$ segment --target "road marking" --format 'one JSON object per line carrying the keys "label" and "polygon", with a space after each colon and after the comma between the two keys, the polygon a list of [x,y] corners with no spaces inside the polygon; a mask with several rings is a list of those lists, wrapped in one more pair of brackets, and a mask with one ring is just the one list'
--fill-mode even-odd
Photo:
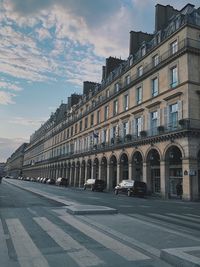
{"label": "road marking", "polygon": [[6,266],[6,265],[8,262],[9,261],[8,252],[6,240],[6,236],[5,236],[2,223],[1,218],[0,221],[0,258],[2,266]]}
{"label": "road marking", "polygon": [[[155,219],[151,218],[147,216],[145,216],[138,214],[133,214],[135,215],[129,214],[129,215],[133,221],[139,222],[139,223],[159,229],[166,232],[180,236],[191,239],[192,240],[200,242],[200,238],[189,235],[191,234],[183,233],[179,232],[171,229],[169,229],[163,226],[157,225],[154,223],[159,223],[162,221]],[[147,220],[151,220],[151,222],[147,222]],[[169,225],[170,224],[163,222],[167,225]],[[172,228],[172,225],[171,226]]]}
{"label": "road marking", "polygon": [[72,257],[74,261],[76,261],[78,265],[83,267],[88,266],[93,266],[103,264],[104,262],[91,252],[83,246],[81,245],[69,235],[57,226],[44,217],[35,217],[34,219],[43,230],[47,232],[56,243],[66,251],[67,251],[69,256]]}
{"label": "road marking", "polygon": [[[160,257],[160,250],[153,247],[145,243],[139,241],[133,238],[119,232],[114,230],[111,228],[104,225],[100,224],[88,217],[83,216],[79,216],[80,220],[81,220],[94,226],[98,228],[103,231],[108,233],[115,237],[120,238],[120,240],[122,240],[140,248],[157,257]],[[121,217],[121,215],[117,215],[116,221],[117,219],[117,218]]]}
{"label": "road marking", "polygon": [[6,221],[12,240],[18,259],[19,263],[20,263],[21,267],[49,267],[47,260],[45,258],[33,242],[31,238],[21,223],[18,219],[7,219]]}
{"label": "road marking", "polygon": [[192,255],[188,253],[190,253],[196,251],[200,252],[200,246],[196,246],[198,247],[193,247],[175,248],[165,249],[161,250],[161,259],[163,259],[170,263],[174,264],[175,262],[176,266],[200,266],[200,258]]}
{"label": "road marking", "polygon": [[199,215],[191,214],[186,214],[186,215],[198,218],[200,218],[200,216]]}
{"label": "road marking", "polygon": [[168,213],[166,214],[174,217],[182,218],[183,219],[187,219],[187,220],[195,222],[200,223],[200,218],[193,218],[189,216],[181,215],[172,213]]}
{"label": "road marking", "polygon": [[134,261],[151,259],[149,257],[138,251],[116,240],[97,230],[89,226],[70,215],[66,215],[64,216],[59,216],[62,220],[71,225],[88,236],[109,249],[110,249],[117,254],[129,261]]}
{"label": "road marking", "polygon": [[188,227],[193,227],[200,228],[200,225],[196,223],[183,221],[184,220],[174,218],[167,216],[159,214],[151,213],[148,214],[150,215],[161,219],[165,219],[173,222],[180,223],[183,225],[187,226]]}

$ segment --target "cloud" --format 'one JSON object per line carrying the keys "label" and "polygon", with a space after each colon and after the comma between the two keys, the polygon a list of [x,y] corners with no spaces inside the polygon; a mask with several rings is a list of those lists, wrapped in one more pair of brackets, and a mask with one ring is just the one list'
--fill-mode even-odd
{"label": "cloud", "polygon": [[40,127],[42,123],[43,124],[47,119],[48,118],[38,119],[31,119],[23,117],[13,117],[13,118],[8,120],[8,123],[13,124],[21,125],[26,126]]}
{"label": "cloud", "polygon": [[16,91],[20,91],[23,89],[21,87],[15,84],[13,84],[9,82],[1,80],[0,81],[0,89],[6,89]]}
{"label": "cloud", "polygon": [[0,162],[5,162],[10,155],[22,144],[26,142],[29,140],[21,138],[17,138],[13,139],[5,138],[0,137]]}
{"label": "cloud", "polygon": [[14,96],[16,95],[8,92],[0,91],[0,104],[5,105],[12,104],[16,103],[13,101],[13,97],[16,97]]}

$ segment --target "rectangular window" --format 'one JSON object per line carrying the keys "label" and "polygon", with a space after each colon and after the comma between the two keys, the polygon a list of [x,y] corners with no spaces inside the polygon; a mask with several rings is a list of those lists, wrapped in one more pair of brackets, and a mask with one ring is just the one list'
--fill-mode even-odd
{"label": "rectangular window", "polygon": [[142,76],[143,74],[143,66],[140,66],[137,71],[138,73],[138,77]]}
{"label": "rectangular window", "polygon": [[73,125],[71,128],[71,136],[73,136]]}
{"label": "rectangular window", "polygon": [[106,121],[109,117],[109,107],[107,106],[105,106],[104,114],[104,118]]}
{"label": "rectangular window", "polygon": [[157,77],[153,79],[152,80],[152,95],[153,97],[158,95],[158,78]]}
{"label": "rectangular window", "polygon": [[90,125],[93,126],[94,124],[94,114],[91,114],[90,121]]}
{"label": "rectangular window", "polygon": [[108,130],[104,129],[102,134],[103,134],[102,138],[102,142],[106,142],[107,138],[107,131]]}
{"label": "rectangular window", "polygon": [[156,111],[152,112],[151,113],[151,134],[156,134],[157,133],[158,119],[158,112]]}
{"label": "rectangular window", "polygon": [[137,88],[136,91],[136,104],[140,104],[142,101],[142,87],[141,86]]}
{"label": "rectangular window", "polygon": [[118,100],[114,100],[113,105],[113,115],[119,114],[118,113]]}
{"label": "rectangular window", "polygon": [[125,137],[129,132],[129,126],[128,122],[124,122],[123,125],[123,137]]}
{"label": "rectangular window", "polygon": [[82,130],[82,121],[80,121],[79,128],[81,132]]}
{"label": "rectangular window", "polygon": [[128,85],[130,84],[130,75],[127,75],[125,78],[125,84]]}
{"label": "rectangular window", "polygon": [[143,118],[139,117],[135,119],[135,125],[136,133],[135,133],[138,138],[140,135],[140,133],[142,129],[142,119]]}
{"label": "rectangular window", "polygon": [[158,65],[159,63],[159,57],[160,56],[156,55],[152,58],[153,64],[154,67]]}
{"label": "rectangular window", "polygon": [[173,88],[177,86],[178,84],[178,71],[177,66],[174,66],[174,67],[170,69],[170,74],[171,78],[170,76],[171,82],[171,88]]}
{"label": "rectangular window", "polygon": [[171,54],[175,54],[178,50],[178,41],[177,40],[172,43],[170,45]]}
{"label": "rectangular window", "polygon": [[114,91],[116,94],[119,90],[119,83],[116,83],[114,86]]}
{"label": "rectangular window", "polygon": [[124,96],[124,111],[128,110],[129,106],[129,101],[128,94],[127,94],[125,95]]}
{"label": "rectangular window", "polygon": [[88,127],[88,118],[86,116],[85,121],[85,129],[89,128]]}
{"label": "rectangular window", "polygon": [[75,135],[77,132],[77,124],[75,124]]}
{"label": "rectangular window", "polygon": [[169,127],[173,129],[175,128],[176,129],[178,125],[178,103],[176,103],[169,106]]}
{"label": "rectangular window", "polygon": [[100,119],[100,110],[98,110],[97,113],[97,124],[101,122]]}
{"label": "rectangular window", "polygon": [[108,98],[110,95],[110,90],[108,88],[106,91],[106,97]]}

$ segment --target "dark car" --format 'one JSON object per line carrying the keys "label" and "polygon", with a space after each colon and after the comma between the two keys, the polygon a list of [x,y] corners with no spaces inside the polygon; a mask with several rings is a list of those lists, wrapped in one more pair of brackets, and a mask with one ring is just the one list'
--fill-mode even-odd
{"label": "dark car", "polygon": [[147,192],[147,190],[146,183],[140,181],[130,180],[123,180],[115,187],[114,191],[116,195],[119,193],[124,193],[128,195],[129,196],[145,196]]}
{"label": "dark car", "polygon": [[88,179],[84,185],[84,190],[86,190],[86,188],[90,188],[93,191],[100,191],[102,192],[106,187],[106,182],[104,180],[96,179]]}
{"label": "dark car", "polygon": [[56,184],[56,185],[61,186],[68,186],[68,179],[59,177],[58,179],[57,177]]}
{"label": "dark car", "polygon": [[49,178],[46,183],[49,184],[55,184],[55,180],[51,178]]}

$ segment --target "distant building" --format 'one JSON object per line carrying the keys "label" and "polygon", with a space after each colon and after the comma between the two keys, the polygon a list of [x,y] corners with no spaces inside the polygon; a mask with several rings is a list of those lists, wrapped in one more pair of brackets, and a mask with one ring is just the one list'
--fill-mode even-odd
{"label": "distant building", "polygon": [[5,175],[5,165],[7,164],[4,163],[0,163],[0,177],[6,176]]}
{"label": "distant building", "polygon": [[41,177],[50,177],[56,179],[60,176],[68,179],[71,186],[82,187],[87,178],[106,179],[108,190],[112,190],[122,179],[134,179],[146,182],[150,194],[166,198],[177,197],[176,186],[180,181],[183,185],[183,200],[195,200],[200,198],[200,45],[200,8],[196,9],[190,3],[178,11],[169,5],[165,6],[157,4],[156,8],[154,34],[130,31],[130,53],[127,61],[111,57],[107,59],[103,71],[101,83],[84,82],[83,95],[72,96],[66,104],[62,104],[46,123],[39,128],[31,137],[29,146],[25,149],[23,172],[26,176]]}
{"label": "distant building", "polygon": [[27,143],[23,143],[7,160],[6,165],[6,174],[13,177],[13,178],[17,178],[18,176],[22,176],[22,170],[24,158],[24,154],[25,148],[26,148],[28,144]]}

